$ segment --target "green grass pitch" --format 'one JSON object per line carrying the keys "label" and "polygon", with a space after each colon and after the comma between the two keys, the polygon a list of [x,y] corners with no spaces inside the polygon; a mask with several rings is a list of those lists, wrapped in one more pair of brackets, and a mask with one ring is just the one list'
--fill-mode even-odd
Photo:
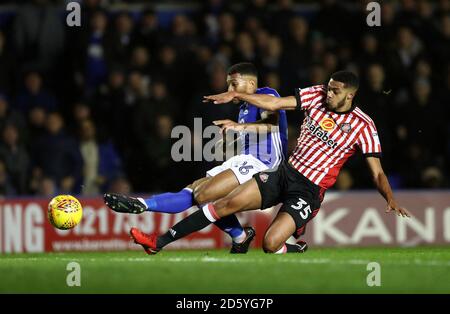
{"label": "green grass pitch", "polygon": [[[291,294],[314,293],[450,293],[450,247],[421,247],[415,248],[319,248],[311,249],[304,254],[268,255],[254,249],[245,255],[231,255],[226,251],[164,251],[151,257],[140,251],[118,252],[26,254],[0,255],[0,293],[197,293],[201,294],[220,293],[287,293]],[[79,263],[81,270],[81,287],[67,287],[66,278],[70,271],[66,270],[67,264],[73,261]],[[367,266],[368,262],[379,262],[381,271],[381,286],[369,287],[366,280],[368,273]]]}

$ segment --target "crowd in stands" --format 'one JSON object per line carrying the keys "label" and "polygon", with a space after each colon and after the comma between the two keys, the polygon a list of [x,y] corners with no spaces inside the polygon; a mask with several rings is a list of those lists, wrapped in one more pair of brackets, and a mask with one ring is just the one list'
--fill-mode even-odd
{"label": "crowd in stands", "polygon": [[[373,118],[378,129],[383,151],[382,163],[393,187],[397,189],[430,188],[449,188],[450,180],[450,1],[407,0],[401,1],[381,1],[381,26],[369,27],[366,22],[368,1],[346,1],[324,0],[314,9],[303,9],[302,2],[287,0],[251,0],[240,3],[223,0],[196,1],[192,10],[174,10],[168,23],[162,23],[160,12],[145,1],[110,1],[121,9],[114,10],[103,0],[83,0],[81,27],[67,27],[64,8],[60,3],[44,0],[36,0],[15,7],[13,14],[0,25],[0,196],[72,194],[95,195],[109,191],[124,193],[151,192],[178,189],[200,177],[215,164],[210,162],[174,162],[171,157],[171,129],[178,124],[192,127],[194,117],[201,117],[204,128],[214,120],[227,118],[236,120],[239,107],[232,105],[215,106],[202,104],[202,96],[226,91],[227,67],[238,62],[253,62],[259,70],[259,85],[277,89],[282,96],[293,95],[294,88],[326,83],[333,72],[343,69],[352,70],[360,76],[361,84],[356,100],[359,107]],[[346,164],[335,186],[339,190],[372,188],[372,184],[363,158],[358,154]],[[303,116],[301,111],[288,112],[290,149],[294,148]],[[129,10],[126,3],[142,4],[142,10]]]}

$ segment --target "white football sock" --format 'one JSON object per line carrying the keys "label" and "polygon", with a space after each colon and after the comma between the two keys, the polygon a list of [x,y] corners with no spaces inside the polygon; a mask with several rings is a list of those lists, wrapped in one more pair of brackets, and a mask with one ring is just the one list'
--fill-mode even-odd
{"label": "white football sock", "polygon": [[232,238],[233,242],[237,243],[241,243],[244,242],[247,237],[245,230],[242,230],[242,233],[238,236]]}
{"label": "white football sock", "polygon": [[148,210],[148,207],[144,199],[142,198],[136,198],[145,206]]}
{"label": "white football sock", "polygon": [[285,244],[279,249],[279,250],[274,253],[275,254],[285,254],[287,252],[287,248]]}

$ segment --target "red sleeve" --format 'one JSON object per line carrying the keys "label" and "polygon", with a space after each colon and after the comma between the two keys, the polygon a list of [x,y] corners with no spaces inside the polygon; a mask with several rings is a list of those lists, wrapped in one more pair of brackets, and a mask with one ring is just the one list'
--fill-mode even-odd
{"label": "red sleeve", "polygon": [[317,85],[310,87],[301,89],[296,87],[295,92],[295,96],[297,100],[297,108],[301,110],[307,110],[324,100],[326,95],[325,86],[323,85]]}
{"label": "red sleeve", "polygon": [[360,148],[362,152],[365,156],[370,156],[381,157],[381,146],[378,134],[375,125],[372,123],[366,125],[360,132],[357,143]]}

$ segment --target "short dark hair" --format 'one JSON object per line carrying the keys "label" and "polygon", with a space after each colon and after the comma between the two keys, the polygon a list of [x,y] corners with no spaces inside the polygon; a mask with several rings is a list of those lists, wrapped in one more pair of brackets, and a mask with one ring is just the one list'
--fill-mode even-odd
{"label": "short dark hair", "polygon": [[336,72],[331,75],[331,79],[344,83],[345,88],[350,87],[354,88],[357,90],[359,87],[359,80],[357,76],[352,72],[348,71],[340,71]]}
{"label": "short dark hair", "polygon": [[236,74],[238,73],[242,75],[248,75],[255,76],[257,79],[258,73],[256,67],[252,63],[246,62],[241,62],[243,63],[238,63],[231,66],[228,70],[228,75]]}

